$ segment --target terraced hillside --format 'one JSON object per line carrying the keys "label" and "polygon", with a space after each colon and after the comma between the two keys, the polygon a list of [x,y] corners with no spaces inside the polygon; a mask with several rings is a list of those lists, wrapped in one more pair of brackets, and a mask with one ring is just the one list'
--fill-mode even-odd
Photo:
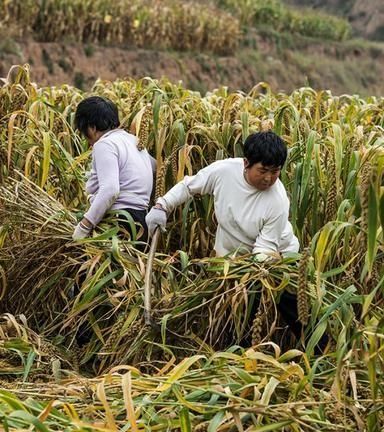
{"label": "terraced hillside", "polygon": [[[350,39],[350,26],[347,21],[315,12],[304,13],[300,8],[290,9],[280,0],[253,0],[249,1],[215,0],[208,2],[186,2],[182,0],[167,0],[161,3],[154,0],[140,1],[94,2],[92,8],[83,9],[79,1],[60,2],[49,0],[42,3],[14,0],[10,2],[2,0],[0,4],[0,76],[5,76],[12,64],[29,63],[32,67],[32,79],[44,85],[58,85],[66,81],[82,89],[90,89],[97,78],[114,79],[121,77],[141,78],[147,75],[158,78],[166,76],[174,82],[181,81],[189,88],[203,92],[225,85],[232,89],[250,90],[255,82],[266,81],[277,91],[292,91],[296,88],[309,85],[316,89],[328,88],[337,94],[359,94],[365,96],[384,93],[384,49],[382,44]],[[335,2],[330,10],[342,11]],[[354,9],[361,6],[355,1]]]}

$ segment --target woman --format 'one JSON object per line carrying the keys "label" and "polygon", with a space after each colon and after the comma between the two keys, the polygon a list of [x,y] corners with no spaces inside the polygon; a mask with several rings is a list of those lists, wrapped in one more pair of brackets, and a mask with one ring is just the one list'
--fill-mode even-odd
{"label": "woman", "polygon": [[[116,105],[110,100],[97,96],[93,96],[85,99],[78,105],[75,116],[75,126],[87,140],[92,149],[92,168],[90,176],[86,184],[86,191],[90,196],[90,207],[83,218],[75,228],[73,235],[74,240],[82,239],[88,236],[92,230],[101,220],[108,210],[124,210],[132,216],[133,220],[142,226],[143,232],[139,240],[146,242],[148,235],[147,226],[145,220],[153,186],[153,181],[156,163],[146,150],[138,150],[138,138],[119,128],[120,124]],[[125,225],[132,235],[128,221]]]}

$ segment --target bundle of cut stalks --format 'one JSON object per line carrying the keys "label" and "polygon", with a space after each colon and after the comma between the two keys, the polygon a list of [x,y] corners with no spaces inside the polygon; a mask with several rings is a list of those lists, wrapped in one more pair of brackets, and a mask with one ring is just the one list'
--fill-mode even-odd
{"label": "bundle of cut stalks", "polygon": [[0,251],[0,259],[2,267],[7,275],[6,284],[3,288],[2,305],[3,309],[13,313],[22,313],[35,318],[35,324],[39,323],[40,316],[50,316],[56,310],[63,307],[76,264],[76,259],[82,254],[77,246],[69,247],[71,233],[77,219],[58,202],[35,184],[19,174],[20,181],[9,177],[0,188],[1,201],[0,216],[2,223],[2,247]]}

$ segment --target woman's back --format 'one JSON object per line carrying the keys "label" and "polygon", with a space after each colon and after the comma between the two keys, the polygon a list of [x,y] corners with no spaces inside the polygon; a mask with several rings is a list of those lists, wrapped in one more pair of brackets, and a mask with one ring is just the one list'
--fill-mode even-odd
{"label": "woman's back", "polygon": [[121,129],[114,129],[106,133],[94,144],[92,152],[92,170],[86,186],[87,193],[91,195],[91,207],[87,215],[93,220],[97,219],[98,209],[94,208],[97,201],[100,201],[100,194],[107,196],[114,199],[110,206],[111,209],[123,209],[128,208],[140,210],[147,210],[153,186],[153,175],[155,168],[155,162],[145,149],[141,151],[137,148],[138,138]]}

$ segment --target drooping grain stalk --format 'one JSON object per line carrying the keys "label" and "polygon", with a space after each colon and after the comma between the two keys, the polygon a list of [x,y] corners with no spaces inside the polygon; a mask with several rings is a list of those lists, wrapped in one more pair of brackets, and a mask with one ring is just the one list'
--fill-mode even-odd
{"label": "drooping grain stalk", "polygon": [[298,276],[297,297],[297,302],[298,318],[302,325],[305,326],[308,324],[309,316],[309,301],[307,291],[308,291],[307,282],[307,278],[308,266],[310,258],[310,249],[306,248],[303,252],[302,256],[299,262]]}

